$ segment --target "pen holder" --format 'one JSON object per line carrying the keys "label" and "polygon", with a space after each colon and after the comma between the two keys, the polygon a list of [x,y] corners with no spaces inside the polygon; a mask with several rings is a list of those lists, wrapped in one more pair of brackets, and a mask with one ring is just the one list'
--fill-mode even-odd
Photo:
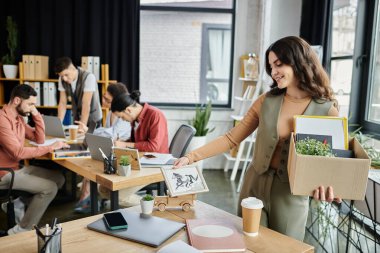
{"label": "pen holder", "polygon": [[[53,231],[50,235],[39,233],[38,234],[36,229],[38,244],[38,253],[48,253],[46,252],[53,253],[61,253],[62,251],[62,245],[61,241],[62,235],[62,229],[57,229]],[[43,229],[39,230],[43,232]]]}
{"label": "pen holder", "polygon": [[107,174],[115,174],[117,170],[117,158],[115,157],[111,158],[113,159],[109,158],[107,159],[109,160],[104,159],[104,173]]}

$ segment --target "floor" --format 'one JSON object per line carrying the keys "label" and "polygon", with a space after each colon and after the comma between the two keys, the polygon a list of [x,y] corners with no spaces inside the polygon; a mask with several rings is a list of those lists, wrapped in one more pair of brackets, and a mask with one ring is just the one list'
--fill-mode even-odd
{"label": "floor", "polygon": [[[319,205],[312,202],[309,214],[308,228],[310,232],[306,232],[305,242],[312,245],[316,248],[315,252],[375,252],[380,252],[380,245],[373,242],[373,236],[364,225],[358,222],[354,222],[353,230],[350,233],[350,243],[347,251],[346,251],[347,233],[347,221],[346,216],[348,208],[347,207],[339,209],[334,205]],[[198,194],[197,198],[202,201],[217,207],[233,214],[237,214],[238,199],[239,195],[236,191],[240,176],[238,173],[236,181],[229,181],[230,173],[222,170],[203,170],[204,176],[210,191],[206,193]],[[63,222],[84,217],[88,215],[78,214],[73,212],[76,202],[66,192],[60,192],[56,199],[50,206],[41,220],[40,225],[48,223],[56,216],[60,222]],[[5,229],[6,225],[6,215],[0,210],[0,229]],[[70,177],[66,177],[70,186]]]}

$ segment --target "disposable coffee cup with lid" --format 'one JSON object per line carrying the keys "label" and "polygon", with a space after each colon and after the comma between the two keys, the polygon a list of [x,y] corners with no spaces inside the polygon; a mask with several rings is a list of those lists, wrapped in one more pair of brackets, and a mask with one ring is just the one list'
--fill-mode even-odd
{"label": "disposable coffee cup with lid", "polygon": [[243,224],[243,233],[249,236],[257,236],[259,231],[260,222],[261,216],[261,212],[263,207],[263,203],[261,200],[254,197],[249,197],[247,198],[242,200],[241,203],[242,208]]}

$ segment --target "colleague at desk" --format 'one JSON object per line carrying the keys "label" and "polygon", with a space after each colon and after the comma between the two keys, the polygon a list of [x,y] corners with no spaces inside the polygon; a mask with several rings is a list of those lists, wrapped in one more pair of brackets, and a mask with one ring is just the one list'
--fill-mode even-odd
{"label": "colleague at desk", "polygon": [[114,98],[111,105],[111,111],[117,116],[126,121],[130,122],[132,127],[131,134],[131,138],[128,142],[117,141],[115,145],[121,147],[135,148],[142,152],[148,152],[169,153],[168,144],[168,134],[167,121],[162,111],[157,108],[152,106],[147,103],[143,104],[143,105],[139,103],[140,92],[136,90],[129,95],[120,95]]}
{"label": "colleague at desk", "polygon": [[[131,138],[128,142],[120,141],[116,141],[114,146],[121,147],[125,147],[138,149],[141,152],[148,152],[169,153],[168,144],[168,132],[166,119],[163,113],[158,109],[146,103],[142,105],[138,103],[140,95],[140,91],[133,91],[130,95],[124,94],[117,96],[112,100],[111,111],[117,116],[125,121],[130,122],[132,126],[131,134]],[[132,187],[119,191],[119,199],[122,205],[127,206],[137,205],[140,198],[133,194],[145,186],[143,185],[135,187]],[[101,186],[99,188],[99,193],[104,197],[109,196],[109,190]]]}
{"label": "colleague at desk", "polygon": [[[34,196],[27,200],[28,204],[28,208],[24,216],[25,206],[23,200],[19,199],[15,200],[15,210],[17,225],[6,232],[10,235],[30,230],[34,224],[37,224],[60,187],[64,184],[64,177],[60,172],[52,169],[46,169],[35,166],[29,166],[19,167],[20,160],[34,158],[64,147],[68,147],[68,144],[58,141],[48,146],[30,147],[24,147],[24,143],[25,139],[32,140],[38,143],[43,143],[45,139],[44,126],[44,122],[42,117],[35,107],[37,93],[30,85],[17,85],[11,92],[10,102],[0,110],[0,168],[10,168],[15,170],[15,175],[13,189],[21,190],[29,192]],[[8,189],[11,178],[11,173],[4,173],[0,171],[0,189]],[[31,115],[35,124],[34,128],[27,124],[23,118]]]}
{"label": "colleague at desk", "polygon": [[[300,240],[304,239],[305,228],[308,212],[308,197],[291,195],[287,172],[287,161],[289,149],[289,141],[290,135],[293,130],[293,116],[302,114],[309,115],[321,115],[338,116],[338,110],[328,78],[316,54],[307,42],[298,37],[291,36],[280,39],[271,45],[266,51],[265,64],[267,74],[272,77],[273,83],[269,92],[262,95],[257,99],[239,124],[223,136],[191,152],[175,162],[175,167],[186,165],[215,155],[226,151],[234,147],[258,129],[254,151],[254,159],[249,166],[240,195],[240,200],[247,197],[252,196],[263,200],[264,204],[263,212],[261,216],[261,224],[279,232]],[[328,187],[326,193],[323,185],[315,190],[314,198],[333,202],[334,196],[332,187]],[[241,215],[241,207],[239,202],[239,215]]]}
{"label": "colleague at desk", "polygon": [[[118,117],[112,112],[108,112],[106,119],[106,126],[95,129],[94,134],[109,137],[111,137],[115,140],[125,141],[130,138],[131,128],[130,123],[123,120]],[[91,200],[90,199],[90,189],[89,182],[86,178],[82,180],[81,195],[79,201],[76,205],[74,211],[80,213],[90,213]],[[110,109],[113,98],[121,94],[129,94],[125,84],[121,83],[116,83],[108,85],[106,93],[102,97],[102,103],[104,107]],[[88,128],[85,124],[80,121],[75,121],[75,123],[79,124],[82,132],[87,132]]]}
{"label": "colleague at desk", "polygon": [[75,67],[69,57],[63,57],[58,59],[57,60],[55,66],[55,72],[59,75],[58,88],[60,95],[58,107],[58,117],[63,121],[65,115],[68,102],[71,102],[74,121],[81,121],[84,125],[88,125],[91,121],[96,123],[98,127],[101,125],[102,115],[101,106],[99,96],[98,87],[95,75],[79,67]]}

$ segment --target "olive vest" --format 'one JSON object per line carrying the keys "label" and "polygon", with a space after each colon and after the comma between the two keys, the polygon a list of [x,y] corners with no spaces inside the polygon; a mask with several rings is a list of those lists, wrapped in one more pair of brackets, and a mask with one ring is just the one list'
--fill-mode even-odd
{"label": "olive vest", "polygon": [[[264,100],[260,113],[260,118],[254,150],[254,162],[253,166],[258,174],[263,174],[269,169],[271,160],[279,140],[277,129],[278,121],[283,101],[284,94],[274,96],[268,93]],[[332,101],[318,100],[312,99],[305,111],[303,115],[310,115],[327,116],[330,109],[333,103]],[[287,166],[289,149],[290,135],[282,147],[280,154],[280,164],[277,173],[282,182],[288,182],[288,175]]]}
{"label": "olive vest", "polygon": [[[86,71],[79,67],[77,68],[78,72],[77,82],[75,92],[74,94],[72,90],[71,84],[67,83],[62,80],[62,84],[65,90],[68,101],[71,100],[72,106],[73,119],[79,121],[80,119],[82,108],[82,101],[85,81],[90,73]],[[92,96],[90,107],[90,112],[89,116],[88,123],[93,122],[99,122],[102,118],[102,114],[99,95],[98,86],[96,82],[95,88],[96,87],[95,91]]]}

